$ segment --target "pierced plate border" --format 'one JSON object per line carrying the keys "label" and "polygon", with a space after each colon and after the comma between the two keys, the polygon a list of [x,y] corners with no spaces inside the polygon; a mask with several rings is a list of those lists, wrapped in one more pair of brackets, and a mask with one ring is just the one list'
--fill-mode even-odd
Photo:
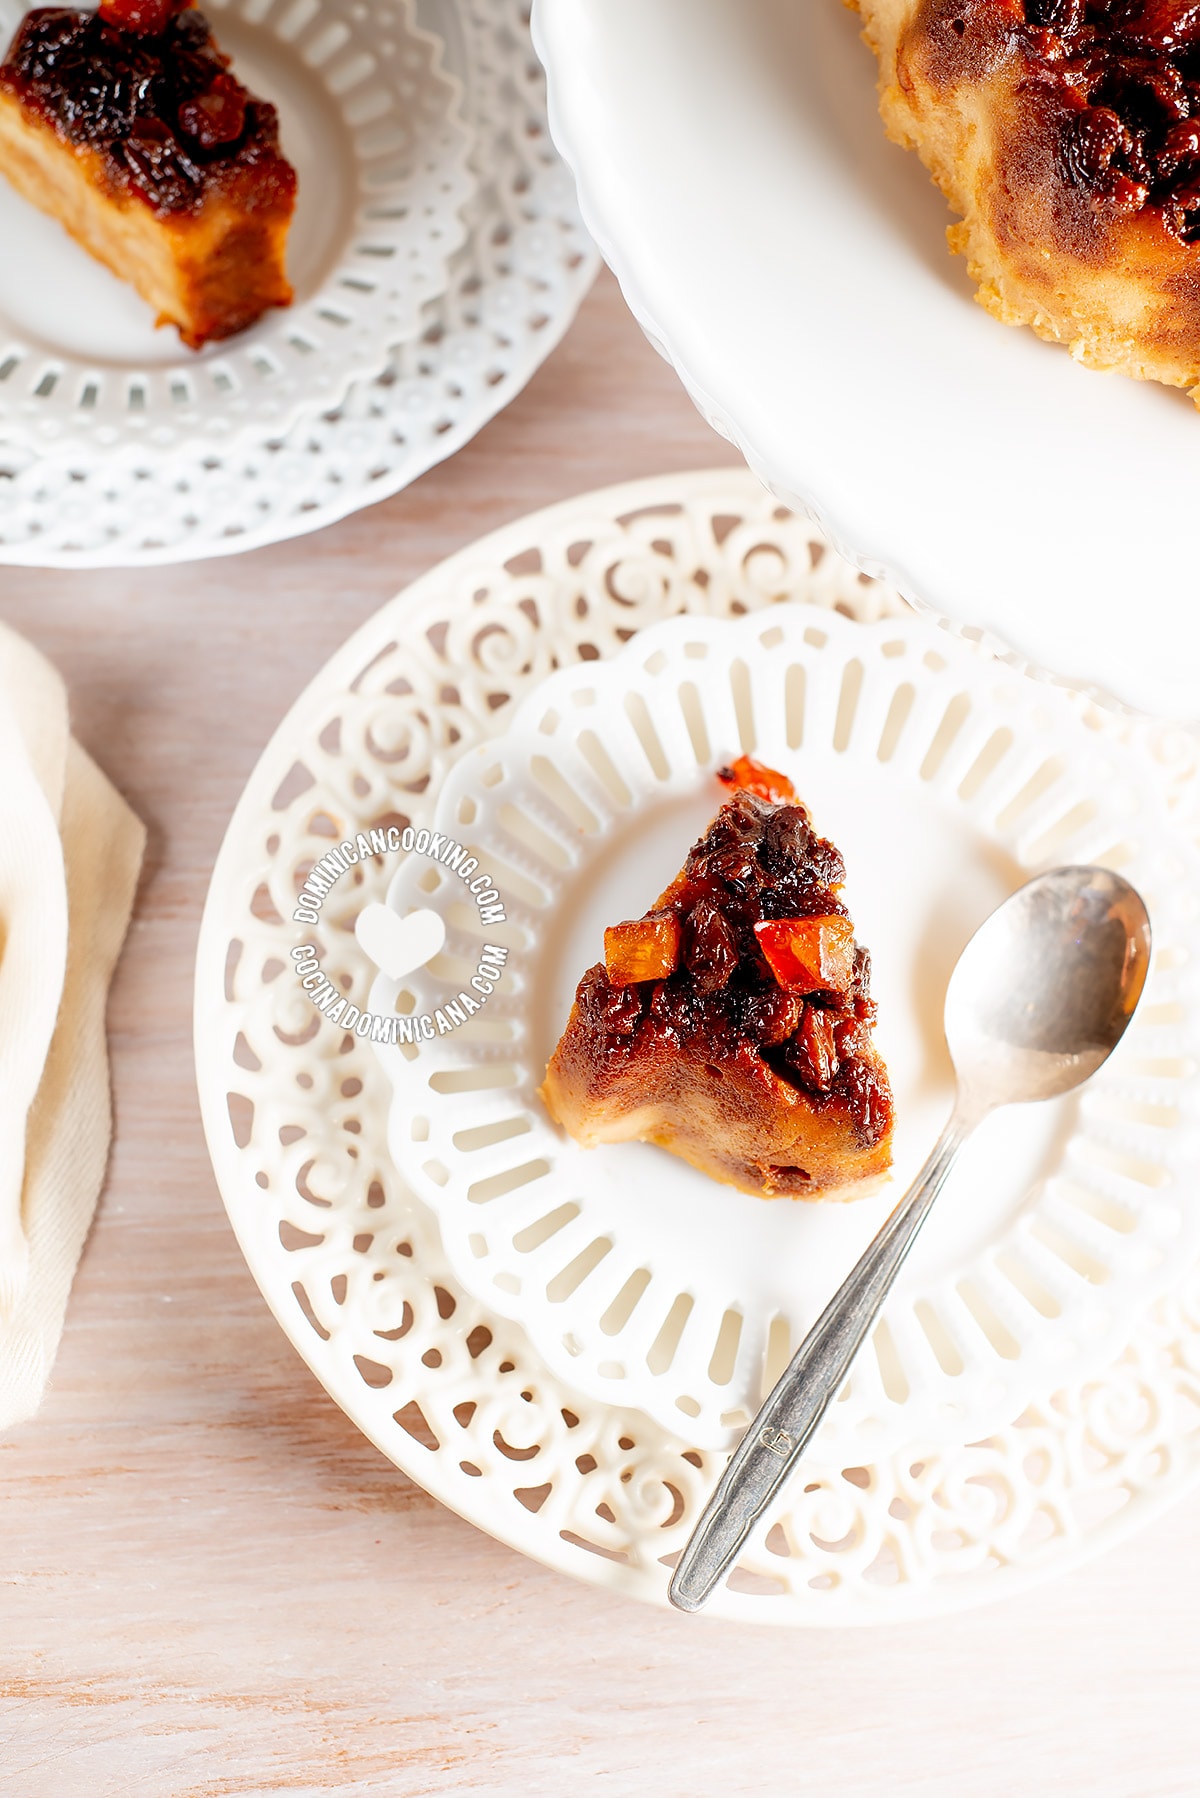
{"label": "pierced plate border", "polygon": [[[447,561],[389,604],[336,654],[283,720],[238,805],[214,872],[196,962],[196,1051],[203,1117],[219,1185],[247,1261],[281,1326],[330,1394],[395,1464],[478,1527],[554,1568],[646,1601],[664,1604],[667,1576],[721,1464],[636,1414],[587,1401],[547,1373],[515,1325],[488,1314],[456,1286],[425,1208],[406,1194],[386,1154],[386,1086],[370,1047],[331,1029],[317,1036],[297,995],[279,984],[296,927],[283,922],[298,875],[345,828],[394,816],[428,823],[442,775],[467,749],[502,729],[510,709],[556,665],[610,654],[645,624],[686,611],[725,617],[798,598],[871,619],[903,610],[894,591],[852,571],[809,524],[783,509],[746,471],[720,471],[644,482],[586,496],[512,525]],[[1101,1375],[1047,1394],[984,1442],[910,1446],[868,1464],[823,1461],[819,1450],[765,1533],[760,1531],[711,1611],[731,1619],[824,1626],[934,1615],[1002,1596],[1077,1564],[1149,1520],[1200,1479],[1200,1268],[1192,1267],[1142,1315],[1122,1352]],[[1193,841],[1200,838],[1196,738],[1178,729],[1139,723],[1076,698],[1095,730],[1136,737],[1161,770],[1167,802]],[[362,972],[349,926],[363,903],[385,896],[388,869],[364,864],[325,922],[344,935],[327,965],[348,987]]]}
{"label": "pierced plate border", "polygon": [[[850,1250],[821,1243],[821,1224],[848,1223],[866,1239],[896,1201],[905,1179],[859,1207],[741,1204],[706,1179],[661,1205],[644,1184],[676,1176],[673,1166],[647,1168],[625,1148],[592,1156],[562,1136],[536,1097],[549,1049],[535,1027],[547,935],[614,850],[614,838],[669,795],[687,804],[706,774],[740,750],[795,770],[819,824],[830,815],[813,797],[836,768],[915,825],[924,805],[1006,862],[1012,884],[1054,864],[1100,862],[1133,879],[1150,907],[1156,951],[1142,1008],[1119,1054],[1059,1116],[1055,1149],[1028,1184],[1013,1184],[980,1243],[936,1273],[904,1274],[822,1430],[827,1450],[879,1455],[918,1434],[936,1442],[982,1435],[1016,1413],[1029,1395],[1103,1364],[1123,1342],[1132,1314],[1173,1283],[1178,1257],[1200,1255],[1200,1216],[1194,1204],[1200,1112],[1200,863],[1166,810],[1157,767],[1128,746],[1096,741],[1063,691],[1036,685],[916,617],[869,625],[799,607],[731,620],[676,618],[645,627],[616,658],[564,668],[532,692],[506,731],[460,757],[438,791],[433,828],[464,844],[507,895],[506,923],[488,926],[463,903],[456,875],[415,855],[397,865],[387,902],[398,914],[430,906],[446,920],[443,956],[398,982],[379,974],[371,988],[371,1013],[450,1010],[489,940],[508,945],[504,983],[481,1016],[421,1047],[380,1044],[377,1052],[394,1089],[389,1135],[396,1167],[437,1217],[448,1260],[468,1293],[522,1325],[537,1353],[562,1381],[607,1403],[617,1397],[704,1448],[731,1448],[840,1277]],[[860,838],[850,864],[852,891],[887,890],[889,858]],[[867,937],[877,969],[907,957],[877,914]],[[900,1111],[915,1068],[894,1044],[888,1053]],[[948,1081],[927,1125],[935,1134],[953,1099]],[[922,914],[931,897],[929,868],[916,883]],[[955,925],[981,922],[968,905]]]}

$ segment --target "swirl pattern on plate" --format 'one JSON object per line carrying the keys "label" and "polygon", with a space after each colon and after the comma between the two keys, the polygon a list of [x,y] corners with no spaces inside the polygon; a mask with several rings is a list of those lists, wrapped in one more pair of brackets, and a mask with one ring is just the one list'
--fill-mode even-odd
{"label": "swirl pattern on plate", "polygon": [[[1098,745],[1066,694],[1034,685],[919,619],[868,626],[797,607],[763,618],[669,620],[646,629],[615,660],[563,669],[531,695],[502,736],[464,754],[441,786],[432,825],[489,872],[508,904],[505,925],[469,905],[455,872],[418,855],[398,865],[387,900],[397,915],[431,907],[447,925],[443,953],[406,979],[376,981],[370,1011],[445,1016],[491,942],[509,950],[501,987],[479,1016],[423,1045],[379,1047],[395,1093],[390,1140],[397,1167],[437,1214],[448,1258],[467,1291],[520,1323],[555,1374],[594,1397],[636,1406],[701,1447],[730,1446],[908,1181],[951,1108],[954,1088],[942,1043],[940,999],[953,958],[992,905],[1036,871],[1068,862],[1119,866],[1150,906],[1156,954],[1142,1008],[1118,1054],[1080,1095],[991,1118],[966,1154],[822,1431],[824,1445],[877,1452],[912,1438],[979,1436],[1016,1413],[1048,1377],[1082,1373],[1120,1344],[1131,1311],[1172,1283],[1179,1257],[1200,1254],[1200,1213],[1192,1200],[1200,1103],[1200,865],[1169,819],[1154,767],[1133,746]],[[626,1144],[583,1150],[552,1123],[537,1094],[577,978],[600,954],[602,925],[642,911],[718,803],[713,770],[742,752],[789,772],[817,822],[846,850],[852,912],[872,953],[881,1045],[897,1101],[897,1172],[889,1189],[849,1206],[767,1203],[732,1192],[659,1150]]]}
{"label": "swirl pattern on plate", "polygon": [[[427,1206],[414,1200],[393,1167],[386,1140],[387,1086],[372,1049],[322,1025],[287,973],[297,927],[286,921],[305,871],[345,830],[390,817],[429,825],[442,779],[467,750],[502,731],[514,708],[555,667],[611,656],[643,626],[680,614],[731,617],[797,599],[867,618],[901,614],[896,596],[841,563],[813,527],[785,511],[742,470],[655,480],[580,499],[509,527],[447,562],[378,614],[319,674],[266,751],[236,812],[214,874],[197,962],[196,1037],[201,1101],[217,1178],[250,1267],[281,1325],[329,1392],[389,1458],[449,1506],[506,1542],[562,1571],[651,1602],[665,1603],[667,1573],[715,1479],[721,1460],[632,1411],[587,1400],[548,1371],[517,1326],[471,1300],[454,1278]],[[869,1460],[814,1456],[768,1533],[753,1542],[713,1610],[729,1618],[812,1625],[889,1621],[964,1607],[1066,1569],[1149,1518],[1200,1479],[1200,1267],[1180,1266],[1174,1287],[1131,1322],[1127,1343],[1090,1377],[1046,1390],[983,1441],[913,1442]],[[1078,698],[1078,710],[1100,739],[1137,742],[1156,767],[1179,829],[1200,838],[1197,742],[1188,733],[1140,726]],[[364,977],[350,925],[364,902],[384,899],[389,869],[372,861],[330,899],[328,969],[348,990]]]}

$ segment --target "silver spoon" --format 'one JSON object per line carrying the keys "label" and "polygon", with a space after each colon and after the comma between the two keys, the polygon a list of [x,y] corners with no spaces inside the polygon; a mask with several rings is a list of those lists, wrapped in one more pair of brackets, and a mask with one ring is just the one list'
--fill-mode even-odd
{"label": "silver spoon", "polygon": [[1140,999],[1149,963],[1151,932],[1145,905],[1136,890],[1120,876],[1097,867],[1065,867],[1036,877],[1002,904],[970,939],[955,968],[946,994],[944,1028],[957,1079],[956,1101],[949,1122],[915,1180],[817,1321],[742,1439],[687,1545],[669,1585],[670,1602],[687,1612],[700,1609],[737,1558],[752,1530],[787,1480],[844,1380],[960,1150],[981,1120],[1000,1105],[1059,1097],[1080,1085],[1102,1065],[1120,1040]]}

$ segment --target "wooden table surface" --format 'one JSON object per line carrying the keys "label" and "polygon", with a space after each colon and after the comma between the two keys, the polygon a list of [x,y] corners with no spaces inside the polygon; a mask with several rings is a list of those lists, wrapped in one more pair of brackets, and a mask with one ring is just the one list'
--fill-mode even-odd
{"label": "wooden table surface", "polygon": [[228,1794],[642,1794],[678,1798],[734,1793],[1010,1798],[1055,1793],[1138,1798],[1200,1791],[1200,1719],[1195,1669],[1200,1611],[1200,1504],[1186,1503],[1121,1549],[1037,1592],[947,1621],[863,1631],[789,1632],[664,1615],[581,1586],[526,1561],[446,1511],[391,1467],[326,1397],[275,1326],[237,1251],[206,1159],[189,1048],[194,942],[210,870],[235,799],[284,709],[343,639],[401,586],[473,537],[539,506],[614,480],[733,461],[644,342],[605,275],[563,345],[516,403],[466,450],[399,496],[307,539],[241,557],[162,571],[67,573],[0,569],[0,612],[54,658],[71,686],[76,731],[150,826],[147,870],[110,1010],[117,1128],[109,1181],[77,1280],[54,1378],[40,1417],[0,1441],[0,1792],[7,1798],[222,1798]]}

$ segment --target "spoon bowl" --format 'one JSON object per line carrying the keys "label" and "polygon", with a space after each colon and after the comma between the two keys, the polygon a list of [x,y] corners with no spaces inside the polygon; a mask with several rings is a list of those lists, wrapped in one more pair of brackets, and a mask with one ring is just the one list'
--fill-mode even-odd
{"label": "spoon bowl", "polygon": [[1045,873],[1018,890],[988,918],[969,941],[952,974],[945,1002],[945,1034],[959,1084],[958,1111],[980,1116],[1000,1105],[1062,1096],[1092,1075],[1116,1047],[1140,999],[1149,967],[1151,932],[1147,910],[1138,892],[1119,875],[1100,867],[1068,866]]}
{"label": "spoon bowl", "polygon": [[1060,1097],[1088,1079],[1117,1047],[1140,999],[1149,967],[1152,929],[1143,899],[1123,877],[1102,868],[1070,866],[1053,870],[1030,881],[997,909],[968,942],[948,984],[944,1015],[946,1039],[956,1071],[957,1093],[953,1114],[916,1179],[814,1325],[741,1441],[685,1549],[669,1585],[670,1600],[679,1610],[699,1610],[736,1559],[747,1537],[791,1475],[887,1298],[900,1267],[966,1140],[984,1116],[1001,1105]]}

